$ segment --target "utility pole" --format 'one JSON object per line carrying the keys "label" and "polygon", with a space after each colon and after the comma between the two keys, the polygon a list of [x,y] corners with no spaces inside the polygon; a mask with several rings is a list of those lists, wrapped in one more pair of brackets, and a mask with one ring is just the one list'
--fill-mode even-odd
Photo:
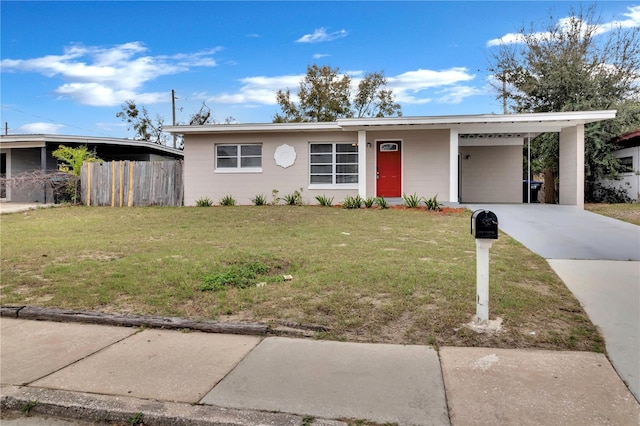
{"label": "utility pole", "polygon": [[5,122],[5,135],[8,135],[8,122]]}
{"label": "utility pole", "polygon": [[[176,124],[175,105],[175,90],[173,89],[171,90],[172,104],[172,125],[175,126]],[[173,137],[173,147],[175,150],[176,146],[176,135],[174,132]]]}

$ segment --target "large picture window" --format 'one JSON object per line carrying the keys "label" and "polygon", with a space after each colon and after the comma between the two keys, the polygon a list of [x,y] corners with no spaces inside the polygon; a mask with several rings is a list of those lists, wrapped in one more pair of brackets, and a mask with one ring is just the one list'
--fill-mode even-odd
{"label": "large picture window", "polygon": [[262,167],[262,145],[258,144],[221,144],[216,146],[216,170],[221,171],[261,171]]}
{"label": "large picture window", "polygon": [[310,143],[310,185],[346,185],[358,183],[358,148],[356,144],[348,143]]}

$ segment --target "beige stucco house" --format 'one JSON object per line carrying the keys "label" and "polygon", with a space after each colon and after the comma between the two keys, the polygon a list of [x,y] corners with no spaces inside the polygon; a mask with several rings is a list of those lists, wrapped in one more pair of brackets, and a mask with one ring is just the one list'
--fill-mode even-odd
{"label": "beige stucco house", "polygon": [[229,194],[240,204],[251,204],[251,200],[259,193],[269,197],[275,188],[283,196],[301,188],[304,201],[313,205],[318,194],[334,198],[336,203],[349,196],[397,198],[407,193],[427,197],[438,196],[438,200],[451,203],[523,203],[523,149],[530,139],[543,132],[558,132],[560,136],[560,203],[584,207],[584,124],[614,118],[616,111],[590,111],[557,113],[340,119],[336,122],[316,123],[284,123],[189,126],[171,126],[164,129],[169,132],[184,135],[185,205],[194,205],[197,199],[206,197],[216,201]]}

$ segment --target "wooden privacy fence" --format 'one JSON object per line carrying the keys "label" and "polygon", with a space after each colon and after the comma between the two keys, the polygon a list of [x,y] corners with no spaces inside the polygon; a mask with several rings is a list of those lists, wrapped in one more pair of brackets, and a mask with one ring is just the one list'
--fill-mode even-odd
{"label": "wooden privacy fence", "polygon": [[128,206],[180,206],[183,202],[183,161],[113,161],[111,162],[85,162],[82,167],[81,174],[81,200],[85,205],[121,207]]}

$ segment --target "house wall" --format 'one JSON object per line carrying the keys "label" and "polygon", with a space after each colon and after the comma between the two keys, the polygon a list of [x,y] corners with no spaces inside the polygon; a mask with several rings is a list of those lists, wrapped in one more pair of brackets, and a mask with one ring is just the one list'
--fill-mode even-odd
{"label": "house wall", "polygon": [[[186,206],[194,205],[198,199],[208,197],[216,204],[226,195],[231,195],[239,205],[252,205],[252,199],[259,194],[264,194],[270,203],[272,197],[272,190],[277,189],[281,198],[303,188],[302,195],[304,203],[317,204],[315,197],[321,195],[334,198],[334,203],[340,203],[346,195],[358,195],[357,187],[350,189],[309,189],[309,142],[346,142],[357,143],[357,132],[292,132],[290,133],[252,133],[232,135],[186,135],[184,143],[184,171],[185,187],[184,202]],[[215,145],[221,143],[262,143],[262,172],[255,173],[239,172],[215,172]],[[275,164],[274,155],[277,147],[284,144],[294,147],[296,154],[295,163],[286,169]]]}
{"label": "house wall", "polygon": [[27,172],[39,171],[41,159],[41,148],[24,148],[20,149],[10,149],[11,155],[7,157],[7,161],[10,161],[10,173],[9,177],[10,195],[10,201],[17,202],[45,202],[45,197],[44,188],[39,185],[28,184],[15,178],[21,174]]}
{"label": "house wall", "polygon": [[367,143],[371,143],[371,148],[367,148],[367,170],[369,170],[367,182],[367,196],[376,196],[376,142],[387,140],[400,140],[402,144],[402,192],[408,195],[413,194],[430,198],[437,195],[440,200],[447,200],[449,193],[449,130],[388,131],[373,131],[367,132]]}
{"label": "house wall", "polygon": [[509,203],[522,203],[522,170],[522,145],[506,145],[504,146],[460,146],[459,150],[461,158],[461,202],[466,203],[482,202]]}
{"label": "house wall", "polygon": [[619,188],[625,190],[630,198],[636,201],[640,201],[640,146],[631,147],[618,150],[613,153],[617,158],[632,157],[633,161],[632,165],[633,171],[620,174],[620,180],[609,180],[603,181],[603,185],[614,188]]}

